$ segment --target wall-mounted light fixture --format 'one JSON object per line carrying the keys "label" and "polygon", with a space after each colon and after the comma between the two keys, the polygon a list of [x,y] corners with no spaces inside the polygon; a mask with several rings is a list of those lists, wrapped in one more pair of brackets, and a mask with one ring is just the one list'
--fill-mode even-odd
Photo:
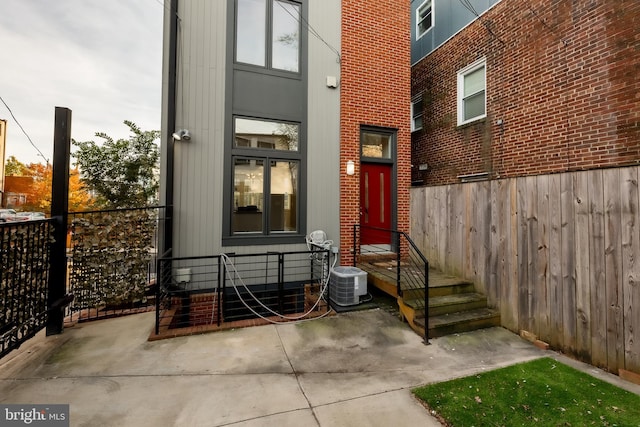
{"label": "wall-mounted light fixture", "polygon": [[184,129],[180,129],[172,134],[172,136],[175,140],[179,141],[183,140],[188,142],[191,138],[189,131],[190,130]]}
{"label": "wall-mounted light fixture", "polygon": [[354,175],[355,173],[355,165],[353,161],[349,160],[346,165],[346,174],[349,175]]}

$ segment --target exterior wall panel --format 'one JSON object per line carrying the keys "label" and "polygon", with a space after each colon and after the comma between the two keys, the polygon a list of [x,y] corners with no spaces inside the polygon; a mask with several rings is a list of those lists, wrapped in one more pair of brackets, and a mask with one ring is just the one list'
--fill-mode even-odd
{"label": "exterior wall panel", "polygon": [[339,153],[340,149],[340,84],[335,89],[326,86],[326,76],[335,76],[340,83],[340,68],[339,57],[332,49],[340,50],[341,32],[340,26],[341,0],[326,0],[321,2],[311,0],[309,4],[310,25],[322,36],[326,44],[316,37],[309,35],[308,122],[308,175],[307,188],[309,196],[307,203],[307,233],[319,229],[324,230],[337,246],[340,242],[339,191],[339,179],[341,174]]}

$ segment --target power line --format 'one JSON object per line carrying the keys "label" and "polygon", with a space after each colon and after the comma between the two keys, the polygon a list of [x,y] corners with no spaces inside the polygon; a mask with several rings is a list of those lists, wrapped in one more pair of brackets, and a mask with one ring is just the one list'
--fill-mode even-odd
{"label": "power line", "polygon": [[0,95],[0,100],[5,106],[14,120],[15,122],[19,127],[32,145],[43,159],[45,160],[47,164],[49,163],[49,159],[47,159],[44,155],[37,147],[33,142],[22,126],[17,119],[10,108],[1,96]]}
{"label": "power line", "polygon": [[497,40],[503,45],[505,45],[505,42],[493,32],[489,25],[480,15],[471,3],[470,0],[459,0],[460,3],[468,10],[477,17],[480,22],[493,37]]}
{"label": "power line", "polygon": [[337,63],[341,63],[341,55],[339,51],[326,41],[314,27],[303,17],[301,13],[295,15],[286,8],[278,1],[277,4],[287,13],[292,17],[299,23],[304,23],[304,24],[312,35],[314,36],[324,44],[337,55]]}

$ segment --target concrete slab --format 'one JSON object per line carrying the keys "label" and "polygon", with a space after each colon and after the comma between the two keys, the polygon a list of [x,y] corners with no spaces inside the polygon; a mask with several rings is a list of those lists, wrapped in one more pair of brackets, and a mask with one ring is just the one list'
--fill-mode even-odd
{"label": "concrete slab", "polygon": [[319,422],[323,426],[346,427],[381,426],[405,426],[440,427],[441,425],[434,417],[425,416],[427,410],[415,400],[409,390],[398,390],[339,402],[314,408]]}
{"label": "concrete slab", "polygon": [[138,426],[336,426],[439,425],[411,395],[411,389],[419,385],[463,376],[547,355],[560,356],[541,349],[500,327],[436,339],[428,346],[396,317],[381,309],[342,314],[310,322],[270,325],[148,342],[147,338],[153,327],[153,313],[81,324],[66,330],[62,336],[48,337],[40,334],[17,351],[0,361],[0,403],[69,403],[71,412],[71,425]]}

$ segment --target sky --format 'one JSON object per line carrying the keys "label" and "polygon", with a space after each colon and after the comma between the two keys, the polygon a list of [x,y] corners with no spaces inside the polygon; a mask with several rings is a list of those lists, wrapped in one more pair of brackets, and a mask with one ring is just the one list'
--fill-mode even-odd
{"label": "sky", "polygon": [[0,95],[37,149],[29,141],[4,104],[0,101],[0,119],[7,120],[7,136],[5,157],[14,156],[23,163],[45,163],[52,160],[55,107],[66,107],[72,111],[71,136],[78,141],[102,141],[94,136],[96,132],[103,132],[116,139],[127,138],[131,135],[123,120],[131,120],[143,130],[160,130],[161,102],[162,18],[164,10],[163,0],[0,0]]}

